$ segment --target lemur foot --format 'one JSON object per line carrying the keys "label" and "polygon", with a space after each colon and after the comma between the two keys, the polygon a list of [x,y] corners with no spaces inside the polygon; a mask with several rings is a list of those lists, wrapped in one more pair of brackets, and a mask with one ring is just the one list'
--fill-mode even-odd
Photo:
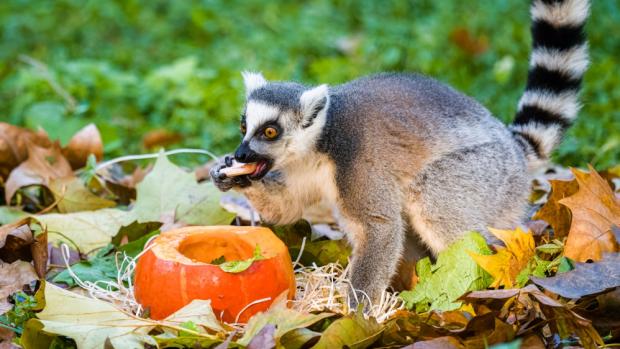
{"label": "lemur foot", "polygon": [[229,177],[225,174],[220,172],[223,168],[231,167],[233,164],[233,156],[227,155],[221,159],[211,168],[210,173],[211,178],[216,187],[222,191],[227,191],[235,187],[244,188],[249,186],[252,184],[247,174],[239,176]]}

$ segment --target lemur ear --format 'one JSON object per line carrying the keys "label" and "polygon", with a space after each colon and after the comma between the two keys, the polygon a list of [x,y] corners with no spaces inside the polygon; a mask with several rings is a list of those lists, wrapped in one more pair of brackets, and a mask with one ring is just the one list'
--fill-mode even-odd
{"label": "lemur ear", "polygon": [[301,110],[303,118],[302,128],[306,128],[312,125],[318,114],[326,108],[329,102],[328,85],[324,84],[306,91],[302,94],[300,98]]}
{"label": "lemur ear", "polygon": [[243,71],[242,74],[246,91],[246,96],[248,96],[254,91],[259,88],[264,86],[267,84],[267,80],[263,76],[261,73],[251,72],[247,71]]}

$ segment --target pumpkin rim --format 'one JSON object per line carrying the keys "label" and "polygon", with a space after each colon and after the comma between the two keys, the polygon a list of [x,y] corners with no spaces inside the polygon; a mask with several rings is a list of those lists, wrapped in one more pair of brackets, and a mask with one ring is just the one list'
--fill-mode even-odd
{"label": "pumpkin rim", "polygon": [[[247,247],[248,256],[238,260],[250,259],[257,244],[259,246],[263,259],[270,259],[279,255],[282,251],[283,244],[272,232],[269,228],[252,226],[192,226],[190,227],[184,227],[164,232],[149,242],[147,248],[159,259],[175,262],[186,265],[207,265],[216,266],[218,265],[188,257],[182,250],[188,245],[195,243],[203,243],[207,246],[213,242],[208,240],[225,240],[233,241],[237,244]],[[261,234],[261,231],[269,231],[271,235]],[[256,264],[261,261],[255,261]],[[254,245],[250,244],[254,241]]]}

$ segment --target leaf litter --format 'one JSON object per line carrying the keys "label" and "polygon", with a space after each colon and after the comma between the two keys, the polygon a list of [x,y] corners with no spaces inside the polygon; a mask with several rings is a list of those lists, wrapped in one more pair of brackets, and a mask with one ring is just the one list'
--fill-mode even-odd
{"label": "leaf litter", "polygon": [[[1,325],[15,335],[3,336],[26,348],[50,347],[141,348],[149,345],[163,347],[300,348],[305,347],[398,348],[481,348],[500,343],[506,348],[575,345],[591,348],[620,341],[620,305],[617,231],[620,219],[616,184],[620,175],[616,168],[605,172],[571,170],[575,179],[562,181],[538,176],[535,222],[527,222],[534,234],[521,230],[492,230],[505,245],[488,247],[480,235],[472,232],[437,256],[437,260],[423,259],[415,265],[417,284],[404,292],[386,291],[378,302],[363,309],[352,309],[347,264],[350,250],[345,242],[315,235],[313,226],[304,221],[285,227],[271,227],[286,243],[293,257],[298,296],[287,304],[282,297],[268,310],[253,317],[247,325],[218,323],[207,301],[194,301],[167,320],[153,322],[133,297],[132,276],[136,259],[143,253],[148,241],[162,230],[190,224],[229,224],[235,216],[221,207],[221,194],[209,183],[173,164],[162,152],[151,169],[130,168],[128,173],[114,161],[99,166],[103,147],[93,124],[78,132],[64,148],[49,139],[44,132],[33,132],[0,122],[0,169],[6,202],[0,208],[0,233],[5,246],[0,248]],[[334,229],[333,221],[325,219],[325,225],[327,230]],[[54,282],[73,289],[67,291],[54,286]],[[236,265],[252,264],[252,258]],[[38,288],[34,282],[45,279]]]}

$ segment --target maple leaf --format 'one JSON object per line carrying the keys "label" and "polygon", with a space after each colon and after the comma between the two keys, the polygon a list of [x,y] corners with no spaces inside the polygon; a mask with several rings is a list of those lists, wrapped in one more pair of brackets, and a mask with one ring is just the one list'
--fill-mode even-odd
{"label": "maple leaf", "polygon": [[569,208],[572,214],[572,221],[564,252],[566,257],[582,262],[590,260],[598,261],[602,258],[602,254],[606,252],[616,252],[620,250],[612,229],[613,225],[620,226],[620,199],[616,196],[607,182],[595,171],[593,167],[589,166],[590,173],[575,169],[571,169],[579,185],[579,189],[577,193],[558,202]]}
{"label": "maple leaf", "polygon": [[486,271],[493,276],[494,280],[490,287],[496,288],[502,286],[508,288],[512,288],[516,283],[517,277],[528,265],[530,261],[535,255],[535,245],[533,236],[529,229],[526,233],[517,226],[516,230],[502,230],[489,228],[490,232],[502,241],[507,247],[497,247],[497,253],[492,255],[482,255],[471,252],[468,252],[475,262]]}
{"label": "maple leaf", "polygon": [[438,254],[436,262],[434,266],[428,257],[422,259],[416,263],[416,271],[419,281],[413,290],[401,292],[400,297],[405,301],[408,308],[414,308],[419,312],[430,310],[439,310],[444,311],[458,309],[462,304],[456,300],[467,291],[483,289],[487,288],[491,282],[491,277],[468,256],[467,251],[473,251],[479,254],[490,254],[491,250],[487,245],[485,240],[479,233],[470,232]]}
{"label": "maple leaf", "polygon": [[205,183],[197,183],[194,174],[185,171],[172,163],[162,152],[153,168],[137,186],[137,198],[131,214],[140,222],[153,221],[160,221],[169,215],[174,223],[180,222],[184,224],[201,225],[208,225],[227,224],[236,216],[223,209],[219,204],[222,193],[211,182]]}
{"label": "maple leaf", "polygon": [[551,225],[554,231],[554,238],[560,238],[566,236],[569,230],[571,221],[571,214],[569,209],[565,206],[560,204],[559,201],[567,197],[576,193],[579,187],[578,182],[574,179],[569,181],[563,180],[550,180],[551,190],[547,202],[537,211],[533,217],[534,220],[543,220]]}

